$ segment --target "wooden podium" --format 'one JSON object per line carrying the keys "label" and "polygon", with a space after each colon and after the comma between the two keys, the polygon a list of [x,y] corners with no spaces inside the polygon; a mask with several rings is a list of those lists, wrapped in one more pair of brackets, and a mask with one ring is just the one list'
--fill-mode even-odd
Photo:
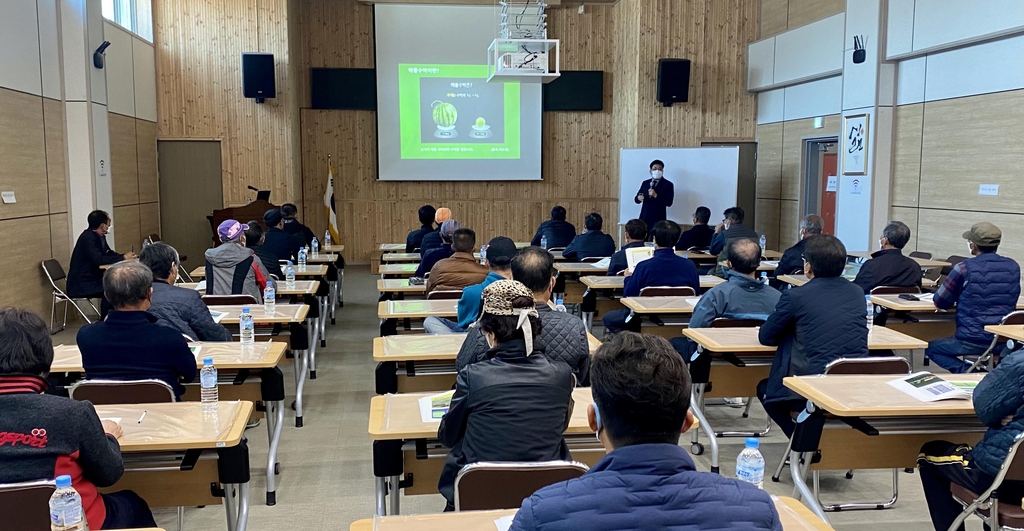
{"label": "wooden podium", "polygon": [[244,224],[252,220],[256,220],[260,225],[264,231],[268,230],[262,218],[267,210],[276,209],[281,207],[264,200],[257,200],[243,206],[214,210],[207,218],[210,222],[213,245],[214,248],[221,243],[217,234],[217,227],[224,221],[230,219],[234,219]]}

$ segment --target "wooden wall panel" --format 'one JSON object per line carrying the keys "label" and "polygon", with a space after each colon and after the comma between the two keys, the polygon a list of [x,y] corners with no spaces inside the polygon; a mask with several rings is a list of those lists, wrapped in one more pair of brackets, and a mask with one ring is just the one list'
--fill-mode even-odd
{"label": "wooden wall panel", "polygon": [[783,200],[780,203],[780,232],[778,240],[778,250],[785,249],[793,245],[798,241],[800,221],[802,217],[800,207],[799,201]]}
{"label": "wooden wall panel", "polygon": [[296,92],[300,108],[310,108],[310,67],[351,68],[373,68],[375,64],[373,5],[350,0],[303,0],[298,3],[299,24],[294,26],[298,31],[300,48],[291,52],[299,64],[296,80]]}
{"label": "wooden wall panel", "polygon": [[923,128],[924,104],[897,106],[895,114],[895,129],[891,199],[892,205],[907,206],[918,206],[921,171],[921,155]]}
{"label": "wooden wall panel", "polygon": [[[0,293],[4,294],[2,301],[4,305],[12,305],[31,310],[48,319],[50,309],[49,296],[52,291],[40,266],[42,261],[50,258],[51,248],[47,245],[39,245],[39,236],[50,234],[50,215],[35,216],[0,221],[0,230],[4,235],[5,252],[0,253],[0,268],[5,272],[0,277]],[[35,97],[36,105],[40,106],[39,97]],[[41,133],[42,121],[40,115],[39,127]],[[61,264],[66,268],[67,262]]]}
{"label": "wooden wall panel", "polygon": [[999,227],[1004,235],[1003,242],[999,248],[999,254],[1013,258],[1020,263],[1024,263],[1024,239],[1019,236],[1024,233],[1024,214],[987,213],[953,210],[937,210],[921,208],[919,214],[917,250],[932,252],[937,259],[943,259],[951,255],[967,256],[967,242],[960,235],[978,221],[988,221]]}
{"label": "wooden wall panel", "polygon": [[746,66],[747,44],[757,39],[758,31],[758,3],[747,0],[712,0],[705,4],[705,28],[704,55],[701,76],[701,115],[703,119],[703,136],[711,138],[754,138],[756,126],[756,96],[746,91]]}
{"label": "wooden wall panel", "polygon": [[[1024,179],[1020,179],[1021,164],[1024,159],[1024,144],[1020,140],[1024,135],[1024,90],[1014,91],[925,103],[924,109],[924,128],[922,144],[920,207],[1007,212],[1020,212],[1022,208],[1020,199],[1024,194]],[[979,184],[999,184],[998,196],[979,196]]]}
{"label": "wooden wall panel", "polygon": [[760,5],[760,32],[759,39],[764,39],[786,31],[788,28],[788,8],[789,0],[761,0]]}
{"label": "wooden wall panel", "polygon": [[0,162],[0,189],[15,191],[17,203],[0,205],[0,219],[7,219],[48,214],[49,208],[43,106],[41,97],[0,88]]}
{"label": "wooden wall panel", "polygon": [[144,203],[139,205],[139,221],[141,238],[146,238],[153,234],[160,234],[160,216],[159,203]]}
{"label": "wooden wall panel", "polygon": [[113,195],[113,205],[119,206],[139,203],[139,185],[136,118],[112,113],[108,113],[111,159],[111,175]]}
{"label": "wooden wall panel", "polygon": [[836,14],[845,12],[846,8],[846,0],[789,0],[788,13],[788,30],[801,26],[832,16]]}
{"label": "wooden wall panel", "polygon": [[766,199],[758,198],[756,201],[756,215],[754,225],[754,230],[760,234],[764,234],[768,242],[768,247],[774,249],[781,250],[785,248],[779,247],[781,205],[781,201],[777,199]]}
{"label": "wooden wall panel", "polygon": [[756,198],[772,198],[776,199],[781,198],[783,132],[784,124],[781,122],[769,124],[759,125],[757,129],[757,159]]}
{"label": "wooden wall panel", "polygon": [[143,237],[140,230],[140,211],[138,203],[133,205],[116,206],[111,214],[114,224],[114,232],[116,243],[116,251],[123,253],[130,250],[134,246],[137,254],[141,246]]}
{"label": "wooden wall panel", "polygon": [[70,264],[71,246],[69,232],[69,222],[67,213],[60,213],[49,215],[49,231],[50,237],[51,257],[59,261],[63,267],[67,268]]}
{"label": "wooden wall panel", "polygon": [[[905,253],[918,250],[918,220],[919,210],[916,208],[894,206],[890,208],[890,221],[900,221],[908,225],[911,231],[911,237],[908,243],[904,248]],[[929,251],[926,249],[920,249],[923,251]]]}
{"label": "wooden wall panel", "polygon": [[138,175],[138,194],[140,203],[154,202],[158,200],[159,188],[157,173],[157,163],[156,140],[158,132],[156,123],[138,119],[136,123],[136,140]]}
{"label": "wooden wall panel", "polygon": [[64,137],[65,133],[65,114],[62,102],[55,100],[43,98],[43,111],[45,135],[46,167],[49,204],[49,213],[67,212],[68,207],[66,145]]}

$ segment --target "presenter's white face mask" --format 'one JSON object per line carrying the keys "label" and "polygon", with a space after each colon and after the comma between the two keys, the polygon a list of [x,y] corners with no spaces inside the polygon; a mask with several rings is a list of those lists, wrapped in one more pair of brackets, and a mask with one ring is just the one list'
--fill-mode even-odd
{"label": "presenter's white face mask", "polygon": [[661,170],[653,170],[652,169],[651,174],[654,179],[659,179],[663,176],[663,171]]}

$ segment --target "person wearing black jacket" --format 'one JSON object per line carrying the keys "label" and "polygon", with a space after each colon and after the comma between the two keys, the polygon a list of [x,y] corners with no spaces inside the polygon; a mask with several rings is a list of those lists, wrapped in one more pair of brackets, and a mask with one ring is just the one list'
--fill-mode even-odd
{"label": "person wearing black jacket", "polygon": [[823,227],[823,221],[821,217],[811,214],[803,218],[800,225],[800,240],[793,246],[784,251],[776,271],[776,275],[802,274],[804,265],[803,257],[806,244],[809,239],[822,233]]}
{"label": "person wearing black jacket", "polygon": [[432,205],[423,205],[418,211],[418,217],[421,227],[410,232],[407,236],[405,252],[410,253],[418,251],[420,249],[423,238],[428,234],[435,231],[433,223],[436,210]]}
{"label": "person wearing black jacket", "polygon": [[611,236],[602,232],[603,222],[602,216],[595,212],[587,215],[585,219],[585,231],[574,238],[561,254],[566,260],[577,261],[592,257],[609,257],[615,253],[615,243]]}
{"label": "person wearing black jacket", "polygon": [[491,347],[487,360],[468,365],[459,371],[452,403],[438,430],[438,440],[450,449],[438,483],[439,492],[448,500],[446,510],[454,510],[454,485],[457,474],[465,465],[477,462],[534,462],[571,459],[563,434],[571,418],[574,378],[568,365],[539,354],[533,345],[541,328],[531,291],[521,283],[513,280],[500,280],[489,285],[482,291],[483,307],[478,326]]}
{"label": "person wearing black jacket", "polygon": [[866,294],[876,287],[881,286],[908,287],[921,287],[923,273],[919,264],[913,259],[902,254],[902,250],[909,241],[911,233],[907,225],[898,221],[892,221],[884,229],[879,242],[881,250],[872,254],[870,259],[863,263],[854,281]]}
{"label": "person wearing black jacket", "polygon": [[808,240],[804,253],[806,263],[804,272],[810,280],[805,285],[783,291],[774,311],[759,329],[759,340],[763,345],[778,346],[768,377],[757,385],[757,394],[769,416],[789,437],[795,426],[790,412],[802,410],[807,401],[783,386],[783,378],[790,376],[818,375],[823,373],[827,364],[839,358],[859,358],[868,356],[864,295],[861,289],[840,276],[844,270],[846,261],[846,247],[832,235],[820,235]]}
{"label": "person wearing black jacket", "polygon": [[531,246],[540,246],[544,237],[546,236],[547,242],[547,248],[565,247],[570,244],[576,235],[576,230],[574,225],[566,221],[566,217],[567,213],[565,208],[561,206],[555,206],[551,212],[551,219],[543,222],[538,228],[531,242]]}
{"label": "person wearing black jacket", "polygon": [[734,239],[747,238],[758,241],[759,235],[753,230],[743,225],[745,214],[743,210],[739,207],[731,207],[724,212],[724,219],[716,226],[715,233],[711,240],[709,253],[716,255],[721,254],[728,242]]}
{"label": "person wearing black jacket", "polygon": [[284,279],[284,274],[281,268],[280,262],[277,256],[268,251],[264,244],[264,233],[261,227],[257,221],[253,220],[246,225],[245,236],[246,247],[252,250],[259,259],[267,273],[275,276],[280,280]]}
{"label": "person wearing black jacket", "polygon": [[264,215],[263,220],[268,229],[264,234],[262,246],[266,252],[277,260],[291,260],[296,263],[298,253],[303,246],[300,238],[284,231],[283,215],[279,209],[270,209]]}
{"label": "person wearing black jacket", "polygon": [[135,259],[136,255],[131,252],[119,255],[107,245],[106,236],[112,226],[112,221],[107,213],[101,210],[95,210],[88,215],[88,229],[82,232],[77,241],[72,254],[66,282],[68,296],[75,298],[102,298],[103,289],[102,282],[103,272],[99,266],[112,264],[125,260]]}
{"label": "person wearing black jacket", "polygon": [[692,248],[699,249],[708,249],[714,234],[714,229],[708,225],[710,219],[711,213],[710,209],[701,205],[696,210],[692,217],[693,223],[693,227],[683,232],[676,246],[676,250],[687,250]]}
{"label": "person wearing black jacket", "polygon": [[286,233],[290,234],[299,239],[302,245],[307,245],[311,246],[312,241],[315,237],[314,233],[306,226],[297,220],[296,217],[298,210],[295,204],[287,203],[281,206],[281,212],[284,218],[282,228]]}
{"label": "person wearing black jacket", "polygon": [[130,490],[101,494],[96,489],[114,485],[123,475],[124,469],[118,440],[123,432],[117,422],[100,420],[92,404],[45,393],[48,385],[46,379],[53,360],[53,348],[47,326],[39,316],[26,310],[6,308],[0,310],[0,413],[0,484],[47,480],[63,475],[71,475],[73,487],[78,491],[89,527],[94,530],[157,527],[146,501]]}
{"label": "person wearing black jacket", "polygon": [[618,275],[628,268],[628,260],[626,256],[626,250],[631,248],[644,247],[648,234],[648,229],[644,221],[638,219],[634,219],[627,222],[624,229],[626,242],[619,251],[615,252],[611,257],[607,272],[608,276]]}

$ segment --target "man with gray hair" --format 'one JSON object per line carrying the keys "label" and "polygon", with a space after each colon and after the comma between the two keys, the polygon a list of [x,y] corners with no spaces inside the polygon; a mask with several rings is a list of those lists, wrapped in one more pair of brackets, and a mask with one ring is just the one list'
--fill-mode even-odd
{"label": "man with gray hair", "polygon": [[195,379],[197,371],[196,360],[183,336],[174,329],[156,324],[158,319],[147,311],[151,308],[153,275],[149,267],[137,261],[122,261],[110,267],[103,276],[104,297],[115,307],[105,320],[82,327],[76,335],[87,379],[124,380],[157,379],[167,382],[179,399],[184,390],[180,382],[190,383]]}
{"label": "man with gray hair", "polygon": [[186,336],[198,341],[231,341],[232,334],[223,326],[214,322],[208,308],[197,290],[175,286],[180,259],[176,249],[162,242],[157,242],[143,248],[138,259],[153,272],[152,301],[149,312],[158,318],[157,324],[171,328]]}
{"label": "man with gray hair", "polygon": [[911,234],[910,228],[904,223],[899,221],[890,221],[883,231],[878,243],[880,250],[872,254],[870,259],[863,264],[854,281],[866,294],[876,287],[881,286],[910,287],[921,287],[923,274],[920,265],[913,259],[902,254],[902,250],[909,241]]}
{"label": "man with gray hair", "polygon": [[821,217],[815,214],[811,214],[804,217],[801,222],[799,234],[800,240],[796,244],[785,251],[779,262],[777,270],[777,275],[784,275],[796,273],[803,274],[803,260],[804,248],[808,239],[821,234],[823,229],[823,222]]}

